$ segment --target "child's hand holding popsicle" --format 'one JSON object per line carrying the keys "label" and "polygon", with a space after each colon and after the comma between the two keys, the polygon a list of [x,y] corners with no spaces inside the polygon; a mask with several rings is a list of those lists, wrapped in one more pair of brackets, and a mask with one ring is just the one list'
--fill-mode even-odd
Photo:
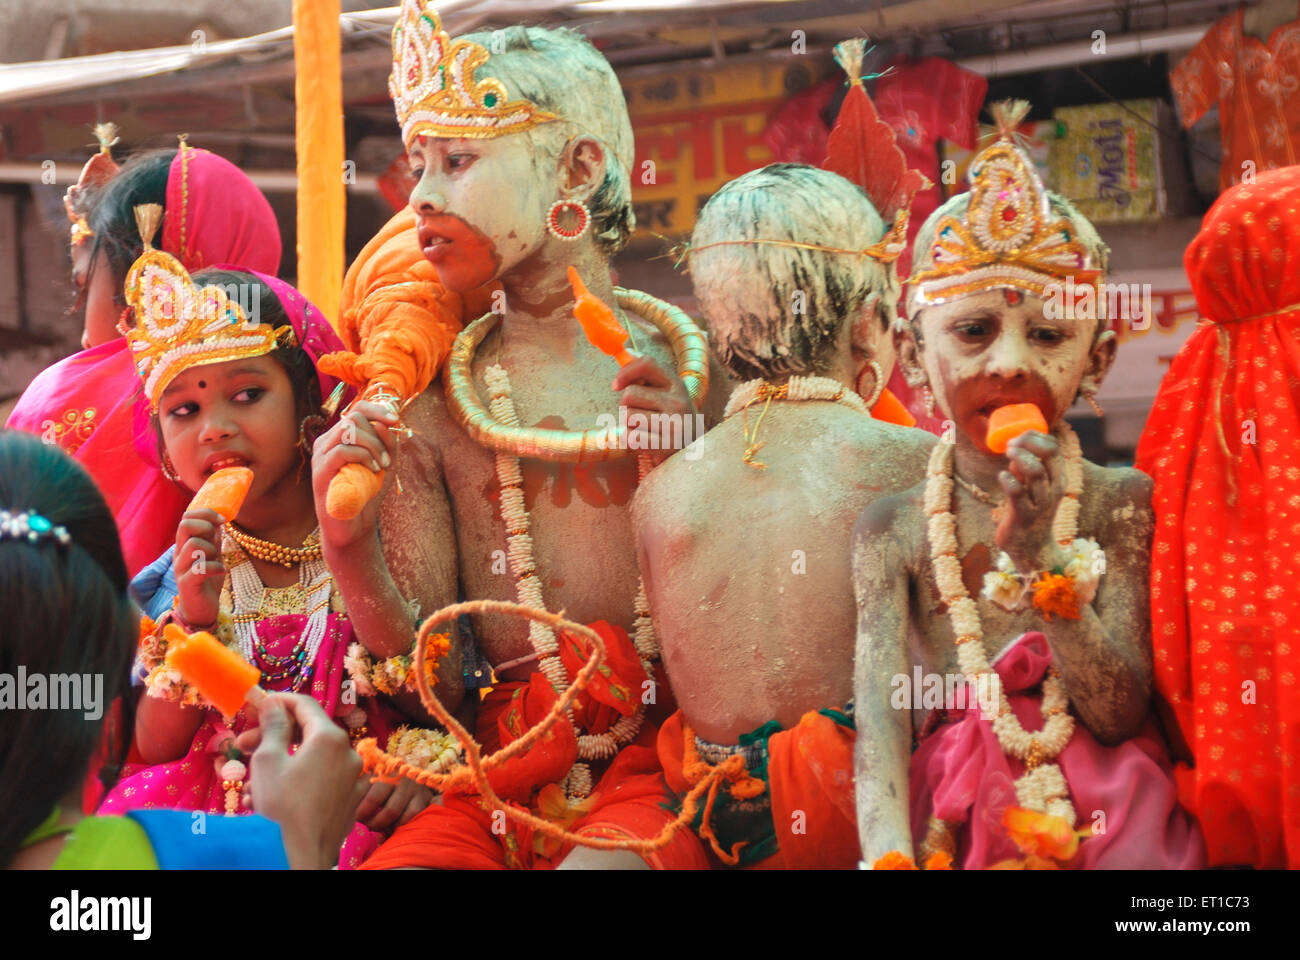
{"label": "child's hand holding popsicle", "polygon": [[1049,432],[1046,421],[1036,404],[1027,403],[1003,406],[991,413],[986,439],[988,450],[1007,455],[1007,468],[999,474],[999,482],[1006,494],[1006,506],[999,519],[994,539],[1020,570],[1046,569],[1054,565],[1049,556],[1056,547],[1052,537],[1052,524],[1065,487],[1063,463],[1057,441]]}
{"label": "child's hand holding popsicle", "polygon": [[173,566],[178,586],[178,612],[186,623],[199,627],[214,625],[217,618],[220,588],[226,572],[220,558],[220,526],[237,516],[253,482],[253,472],[245,467],[229,467],[214,472],[196,494],[178,526]]}

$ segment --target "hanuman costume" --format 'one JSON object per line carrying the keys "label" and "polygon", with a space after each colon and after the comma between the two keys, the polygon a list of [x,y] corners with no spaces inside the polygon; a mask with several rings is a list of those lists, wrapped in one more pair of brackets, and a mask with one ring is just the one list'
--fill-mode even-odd
{"label": "hanuman costume", "polygon": [[[530,749],[489,772],[492,788],[508,805],[534,811],[576,833],[616,839],[654,838],[674,817],[654,746],[658,720],[673,707],[659,666],[643,590],[636,599],[637,624],[635,641],[624,629],[601,621],[588,626],[599,633],[608,651],[599,675],[579,695],[569,716]],[[405,145],[420,135],[489,138],[518,133],[562,118],[524,100],[510,100],[500,80],[475,77],[475,70],[489,59],[488,50],[466,40],[452,41],[426,0],[406,0],[393,32],[394,66],[390,87]],[[582,463],[625,455],[600,429],[573,433],[520,427],[505,370],[495,365],[486,372],[494,393],[488,406],[477,398],[469,371],[475,349],[501,318],[488,312],[457,336],[444,377],[451,412],[475,440],[496,450],[502,512],[509,536],[509,555],[521,602],[538,609],[545,606],[533,561],[519,467],[520,456]],[[414,866],[438,868],[550,868],[572,848],[515,822],[501,823],[501,815],[472,788],[455,788],[403,826],[363,866],[368,869]],[[497,684],[479,705],[475,737],[489,753],[517,739],[545,715],[591,654],[587,639],[533,622],[529,633],[537,653],[535,670],[527,680]],[[620,305],[653,320],[673,343],[679,370],[698,405],[707,386],[707,349],[697,328],[679,311],[634,291],[618,290]],[[685,830],[645,858],[656,868],[700,868],[709,865],[697,840]],[[431,329],[424,351],[439,354],[442,331]],[[644,685],[653,679],[659,692],[651,708],[642,701]],[[371,349],[362,336],[362,358]]]}
{"label": "hanuman costume", "polygon": [[1199,817],[1207,842],[1210,865],[1251,865],[1261,868],[1300,867],[1300,649],[1295,626],[1300,617],[1294,586],[1300,511],[1300,255],[1300,167],[1289,166],[1227,190],[1210,209],[1183,259],[1204,320],[1175,357],[1162,383],[1137,451],[1137,465],[1155,479],[1151,593],[1156,689],[1169,703],[1195,763],[1178,769],[1181,799]]}

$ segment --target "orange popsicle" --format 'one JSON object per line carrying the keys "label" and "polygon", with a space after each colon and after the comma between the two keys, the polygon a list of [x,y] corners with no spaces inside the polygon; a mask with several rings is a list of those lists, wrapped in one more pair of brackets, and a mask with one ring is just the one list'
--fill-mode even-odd
{"label": "orange popsicle", "polygon": [[1005,405],[996,410],[990,415],[986,438],[986,445],[990,451],[1001,454],[1005,452],[1010,441],[1026,431],[1037,430],[1044,433],[1048,431],[1047,423],[1038,407],[1031,403]]}
{"label": "orange popsicle", "polygon": [[877,420],[909,427],[915,427],[916,420],[907,409],[887,387],[882,392],[871,412],[872,417]]}
{"label": "orange popsicle", "polygon": [[248,467],[225,467],[216,471],[206,480],[189,505],[189,509],[204,508],[212,509],[221,515],[226,523],[236,517],[251,487],[254,477],[253,473]]}
{"label": "orange popsicle", "polygon": [[573,288],[575,297],[574,315],[580,322],[589,341],[604,353],[615,358],[622,367],[635,358],[625,347],[629,335],[619,323],[608,306],[588,291],[574,267],[570,265],[568,269],[568,277]]}
{"label": "orange popsicle", "polygon": [[260,671],[206,632],[188,634],[177,625],[170,623],[164,627],[164,637],[169,644],[164,658],[167,666],[177,671],[228,718],[234,716],[247,698],[260,699],[257,694],[265,695],[257,685],[261,675]]}

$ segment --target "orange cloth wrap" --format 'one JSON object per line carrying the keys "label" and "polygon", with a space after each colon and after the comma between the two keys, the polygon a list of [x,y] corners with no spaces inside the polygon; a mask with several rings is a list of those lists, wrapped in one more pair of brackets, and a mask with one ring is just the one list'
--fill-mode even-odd
{"label": "orange cloth wrap", "polygon": [[[767,776],[779,852],[752,867],[761,869],[854,869],[860,857],[856,820],[853,763],[854,731],[815,711],[809,711],[792,730],[778,732],[767,740],[768,757]],[[665,721],[658,732],[658,751],[666,782],[680,798],[693,786],[683,773],[683,714],[679,711]]]}
{"label": "orange cloth wrap", "polygon": [[[571,844],[554,851],[545,837],[535,837],[532,828],[485,808],[483,799],[471,789],[445,793],[441,804],[432,805],[397,830],[360,868],[365,869],[420,867],[439,869],[551,869],[571,851]],[[661,775],[654,745],[657,729],[649,713],[636,740],[619,751],[584,804],[584,813],[568,827],[575,833],[604,837],[643,839],[656,837],[675,817],[667,808],[673,796]],[[558,696],[539,670],[526,680],[497,684],[480,703],[475,736],[487,755],[512,742],[545,716]],[[557,723],[552,732],[524,754],[489,772],[490,782],[503,800],[527,809],[540,789],[563,778],[577,758],[577,740],[570,725]],[[574,716],[599,718],[589,731],[599,733],[620,717],[621,702],[614,688],[635,686],[638,697],[644,675],[626,631],[599,620],[589,626],[601,634],[611,654],[609,684],[583,691],[575,702]],[[649,855],[650,866],[662,869],[705,869],[710,865],[702,847],[691,831],[682,829],[666,847]],[[636,664],[636,677],[622,677],[618,665]],[[571,634],[561,636],[561,647],[571,641]],[[657,691],[668,690],[660,676]]]}
{"label": "orange cloth wrap", "polygon": [[[424,391],[436,376],[467,316],[472,319],[488,311],[493,284],[462,296],[442,287],[435,269],[420,251],[415,213],[408,207],[391,218],[362,250],[345,275],[337,331],[349,350],[323,355],[317,367],[364,392],[370,384],[384,383],[402,398],[412,398]],[[353,517],[382,487],[383,471],[376,475],[360,464],[348,464],[331,482],[327,508],[334,517]]]}

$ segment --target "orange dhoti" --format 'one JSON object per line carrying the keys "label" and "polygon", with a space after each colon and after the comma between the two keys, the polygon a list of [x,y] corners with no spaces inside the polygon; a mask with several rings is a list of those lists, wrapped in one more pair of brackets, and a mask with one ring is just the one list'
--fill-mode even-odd
{"label": "orange dhoti", "polygon": [[[727,770],[710,790],[695,824],[700,836],[708,839],[721,860],[735,866],[786,869],[852,869],[861,858],[856,822],[853,765],[854,726],[850,716],[837,710],[808,711],[794,728],[784,732],[774,720],[741,737],[739,747],[718,747],[696,740],[679,711],[665,721],[659,732],[658,751],[666,781],[680,799],[705,777],[719,768]],[[736,755],[744,758],[744,766],[727,764]]]}
{"label": "orange dhoti", "polygon": [[[658,727],[654,720],[675,708],[664,677],[655,677],[656,704],[650,706],[638,736],[609,761],[590,796],[578,803],[568,802],[560,785],[577,759],[577,739],[572,724],[557,722],[531,749],[487,773],[493,789],[508,805],[541,816],[578,835],[629,840],[654,839],[676,818],[670,808],[674,797],[663,777],[655,748]],[[472,788],[452,790],[396,831],[360,868],[369,869],[420,867],[435,869],[551,869],[574,849],[496,810]],[[608,654],[599,676],[574,702],[574,718],[587,733],[599,734],[635,709],[646,677],[626,632],[601,621],[588,625],[604,638]],[[543,719],[559,697],[540,670],[527,680],[496,685],[480,703],[475,737],[488,755],[517,739]],[[680,829],[665,846],[644,857],[656,869],[706,869],[711,866],[700,841],[690,830]],[[586,659],[584,640],[566,632],[561,640],[562,656],[571,679]]]}

